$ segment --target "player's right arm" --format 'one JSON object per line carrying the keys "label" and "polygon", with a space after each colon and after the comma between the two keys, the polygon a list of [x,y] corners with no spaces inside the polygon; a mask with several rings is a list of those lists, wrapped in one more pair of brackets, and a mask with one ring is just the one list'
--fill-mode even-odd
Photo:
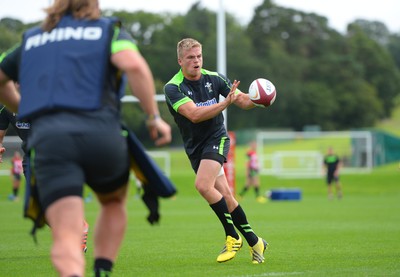
{"label": "player's right arm", "polygon": [[[236,99],[235,92],[240,82],[235,80],[230,91],[225,100],[209,106],[197,106],[190,98],[185,96],[179,92],[177,86],[173,84],[167,84],[164,89],[165,93],[169,100],[172,104],[172,108],[177,112],[185,117],[193,123],[199,123],[213,118],[219,114],[224,110],[231,104],[235,102]],[[177,95],[182,95],[183,98],[177,101]]]}

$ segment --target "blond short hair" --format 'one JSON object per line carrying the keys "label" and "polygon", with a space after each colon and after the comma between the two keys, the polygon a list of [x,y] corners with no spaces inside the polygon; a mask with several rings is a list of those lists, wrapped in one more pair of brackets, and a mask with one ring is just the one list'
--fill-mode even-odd
{"label": "blond short hair", "polygon": [[200,47],[201,50],[202,46],[201,43],[194,39],[190,38],[185,38],[178,42],[177,47],[177,57],[180,58],[182,57],[184,51],[189,50],[195,47]]}

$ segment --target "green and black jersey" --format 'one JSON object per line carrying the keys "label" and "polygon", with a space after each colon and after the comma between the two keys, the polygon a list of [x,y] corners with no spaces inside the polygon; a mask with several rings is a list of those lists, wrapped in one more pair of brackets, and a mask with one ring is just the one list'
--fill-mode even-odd
{"label": "green and black jersey", "polygon": [[226,129],[224,125],[224,118],[222,113],[211,119],[198,123],[192,123],[189,119],[178,113],[179,107],[188,102],[193,101],[198,106],[210,106],[219,102],[220,95],[225,97],[229,94],[231,87],[231,81],[224,76],[218,73],[202,69],[201,71],[202,75],[200,79],[196,81],[191,81],[185,78],[181,70],[165,85],[164,90],[168,107],[174,119],[180,130],[183,139],[186,152],[189,156],[210,139],[216,140],[223,137],[228,137]]}
{"label": "green and black jersey", "polygon": [[331,155],[326,155],[324,158],[324,163],[327,168],[327,174],[329,175],[333,175],[337,168],[340,162],[340,157],[334,154],[329,154]]}

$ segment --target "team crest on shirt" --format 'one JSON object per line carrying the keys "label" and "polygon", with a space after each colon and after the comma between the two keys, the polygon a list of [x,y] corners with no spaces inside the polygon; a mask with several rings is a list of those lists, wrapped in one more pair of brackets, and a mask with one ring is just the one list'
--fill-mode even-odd
{"label": "team crest on shirt", "polygon": [[209,93],[212,93],[213,91],[212,87],[212,83],[208,82],[205,84],[205,88],[207,88]]}

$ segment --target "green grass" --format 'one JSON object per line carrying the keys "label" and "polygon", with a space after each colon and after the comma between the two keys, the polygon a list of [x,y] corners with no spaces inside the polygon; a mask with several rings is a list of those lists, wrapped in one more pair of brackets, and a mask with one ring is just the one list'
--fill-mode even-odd
{"label": "green grass", "polygon": [[[217,264],[216,258],[223,245],[224,235],[219,222],[207,203],[197,194],[193,186],[194,176],[182,151],[175,151],[172,157],[172,179],[176,184],[179,191],[176,199],[162,199],[161,204],[162,217],[160,226],[150,226],[145,219],[147,212],[142,202],[134,197],[135,190],[132,185],[128,203],[129,217],[127,232],[114,269],[114,276],[400,276],[400,170],[397,163],[376,169],[369,175],[342,175],[344,198],[340,200],[327,200],[326,187],[323,179],[280,179],[262,176],[262,185],[263,191],[273,188],[286,187],[296,187],[302,189],[302,201],[272,201],[265,204],[258,204],[254,199],[253,192],[249,191],[241,203],[255,232],[266,239],[271,245],[263,265],[251,265],[247,243],[238,253],[234,260],[224,264]],[[32,222],[22,218],[22,202],[9,202],[7,196],[12,188],[9,176],[0,176],[0,276],[57,276],[49,260],[49,250],[51,243],[51,236],[48,227],[38,231],[38,245],[34,244],[29,234]],[[93,227],[99,206],[95,201],[85,205],[87,221]],[[240,189],[244,181],[244,163],[241,159],[243,150],[239,149],[237,156],[240,161],[237,165],[237,188]],[[88,251],[86,255],[87,265],[87,275],[90,276],[93,258],[91,233],[89,233]]]}
{"label": "green grass", "polygon": [[[384,120],[378,123],[376,127],[377,129],[385,131],[392,134],[400,137],[400,105],[397,105],[397,106],[393,111],[391,118]],[[400,100],[400,97],[398,97],[399,98]]]}

